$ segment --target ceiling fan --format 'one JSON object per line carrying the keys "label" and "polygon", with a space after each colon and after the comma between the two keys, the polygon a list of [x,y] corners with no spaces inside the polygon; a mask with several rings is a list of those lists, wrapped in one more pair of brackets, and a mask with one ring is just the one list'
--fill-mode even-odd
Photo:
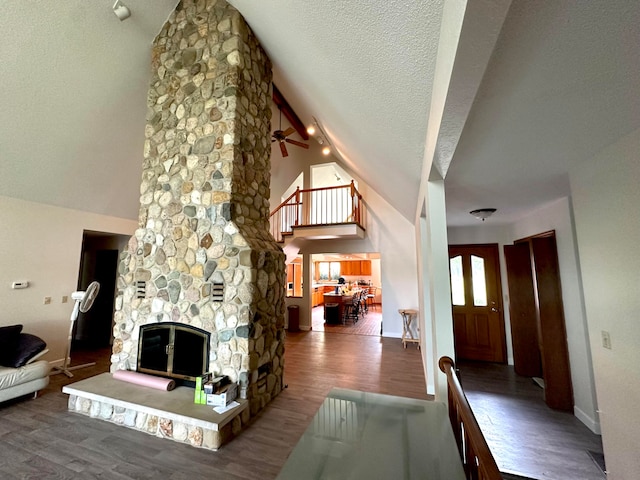
{"label": "ceiling fan", "polygon": [[288,153],[285,142],[307,149],[309,148],[309,145],[298,141],[287,138],[285,138],[292,134],[296,131],[293,127],[290,127],[283,132],[281,128],[281,122],[282,112],[279,108],[280,114],[280,118],[279,129],[274,131],[272,135],[272,143],[278,141],[281,151],[282,157],[287,157]]}

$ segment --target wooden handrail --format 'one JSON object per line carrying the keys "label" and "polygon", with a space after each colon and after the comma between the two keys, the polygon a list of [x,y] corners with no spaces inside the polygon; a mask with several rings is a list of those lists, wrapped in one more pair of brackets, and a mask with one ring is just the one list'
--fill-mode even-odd
{"label": "wooden handrail", "polygon": [[449,416],[458,448],[464,467],[466,478],[470,480],[502,480],[502,476],[477,422],[458,379],[455,373],[455,364],[451,358],[444,356],[439,359],[438,363],[440,370],[447,376],[447,385]]}
{"label": "wooden handrail", "polygon": [[272,211],[270,212],[270,216],[272,216],[280,209],[284,206],[288,204],[289,204],[290,200],[294,198],[299,190],[298,188],[295,192],[294,192],[285,200],[277,207]]}
{"label": "wooden handrail", "polygon": [[362,199],[362,195],[357,190],[353,181],[349,184],[311,189],[297,189],[275,209],[270,214],[270,228],[272,236],[279,242],[283,241],[283,235],[293,234],[293,227],[304,226],[358,224],[363,230],[366,223],[366,206]]}

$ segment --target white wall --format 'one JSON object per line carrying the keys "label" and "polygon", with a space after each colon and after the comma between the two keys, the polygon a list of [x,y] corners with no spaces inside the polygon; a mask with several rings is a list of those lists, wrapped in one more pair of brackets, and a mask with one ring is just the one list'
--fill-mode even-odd
{"label": "white wall", "polygon": [[[67,341],[70,317],[73,305],[70,298],[68,303],[61,303],[62,296],[68,296],[76,289],[79,272],[83,234],[84,230],[131,235],[137,226],[135,221],[62,208],[0,196],[0,297],[0,326],[23,323],[25,332],[40,336],[48,345],[50,352],[43,358],[57,362],[63,359]],[[30,282],[30,288],[19,290],[10,289],[13,281],[26,280]],[[44,296],[52,297],[51,305],[43,305]]]}
{"label": "white wall", "polygon": [[[570,180],[584,290],[586,313],[589,329],[604,448],[609,480],[625,480],[636,479],[640,470],[640,370],[640,257],[638,250],[640,239],[640,223],[638,211],[640,204],[640,161],[638,157],[640,150],[640,130],[635,130],[594,157],[570,170]],[[601,343],[601,331],[608,331],[611,336],[611,349],[605,349]]]}

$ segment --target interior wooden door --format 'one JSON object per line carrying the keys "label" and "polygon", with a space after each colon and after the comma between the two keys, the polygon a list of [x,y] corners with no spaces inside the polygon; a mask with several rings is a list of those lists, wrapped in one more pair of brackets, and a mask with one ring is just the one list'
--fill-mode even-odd
{"label": "interior wooden door", "polygon": [[540,335],[536,312],[536,302],[530,250],[528,242],[514,245],[504,245],[504,251],[506,260],[508,284],[510,297],[509,307],[514,361],[514,369],[519,375],[531,377],[543,377],[540,350]]}
{"label": "interior wooden door", "polygon": [[559,266],[554,232],[546,232],[535,236],[519,240],[512,246],[505,246],[505,251],[510,298],[510,310],[515,371],[523,376],[542,377],[544,381],[544,389],[545,401],[549,407],[569,411],[573,411],[573,398],[566,332],[564,318]]}
{"label": "interior wooden door", "polygon": [[466,245],[449,247],[455,349],[457,359],[506,363],[506,356],[504,321],[502,311],[502,299],[499,264],[498,244],[490,245]]}
{"label": "interior wooden door", "polygon": [[570,369],[559,268],[555,235],[550,235],[531,238],[531,246],[535,276],[535,285],[538,302],[538,322],[540,326],[540,338],[542,365],[545,383],[545,401],[549,407],[569,411],[573,411],[573,398]]}

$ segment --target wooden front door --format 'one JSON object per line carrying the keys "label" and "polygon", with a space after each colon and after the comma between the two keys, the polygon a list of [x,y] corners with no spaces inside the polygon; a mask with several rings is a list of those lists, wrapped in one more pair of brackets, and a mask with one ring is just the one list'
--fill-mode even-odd
{"label": "wooden front door", "polygon": [[449,249],[455,348],[457,359],[506,363],[505,331],[502,309],[502,296],[500,278],[498,244],[474,245],[450,246]]}

